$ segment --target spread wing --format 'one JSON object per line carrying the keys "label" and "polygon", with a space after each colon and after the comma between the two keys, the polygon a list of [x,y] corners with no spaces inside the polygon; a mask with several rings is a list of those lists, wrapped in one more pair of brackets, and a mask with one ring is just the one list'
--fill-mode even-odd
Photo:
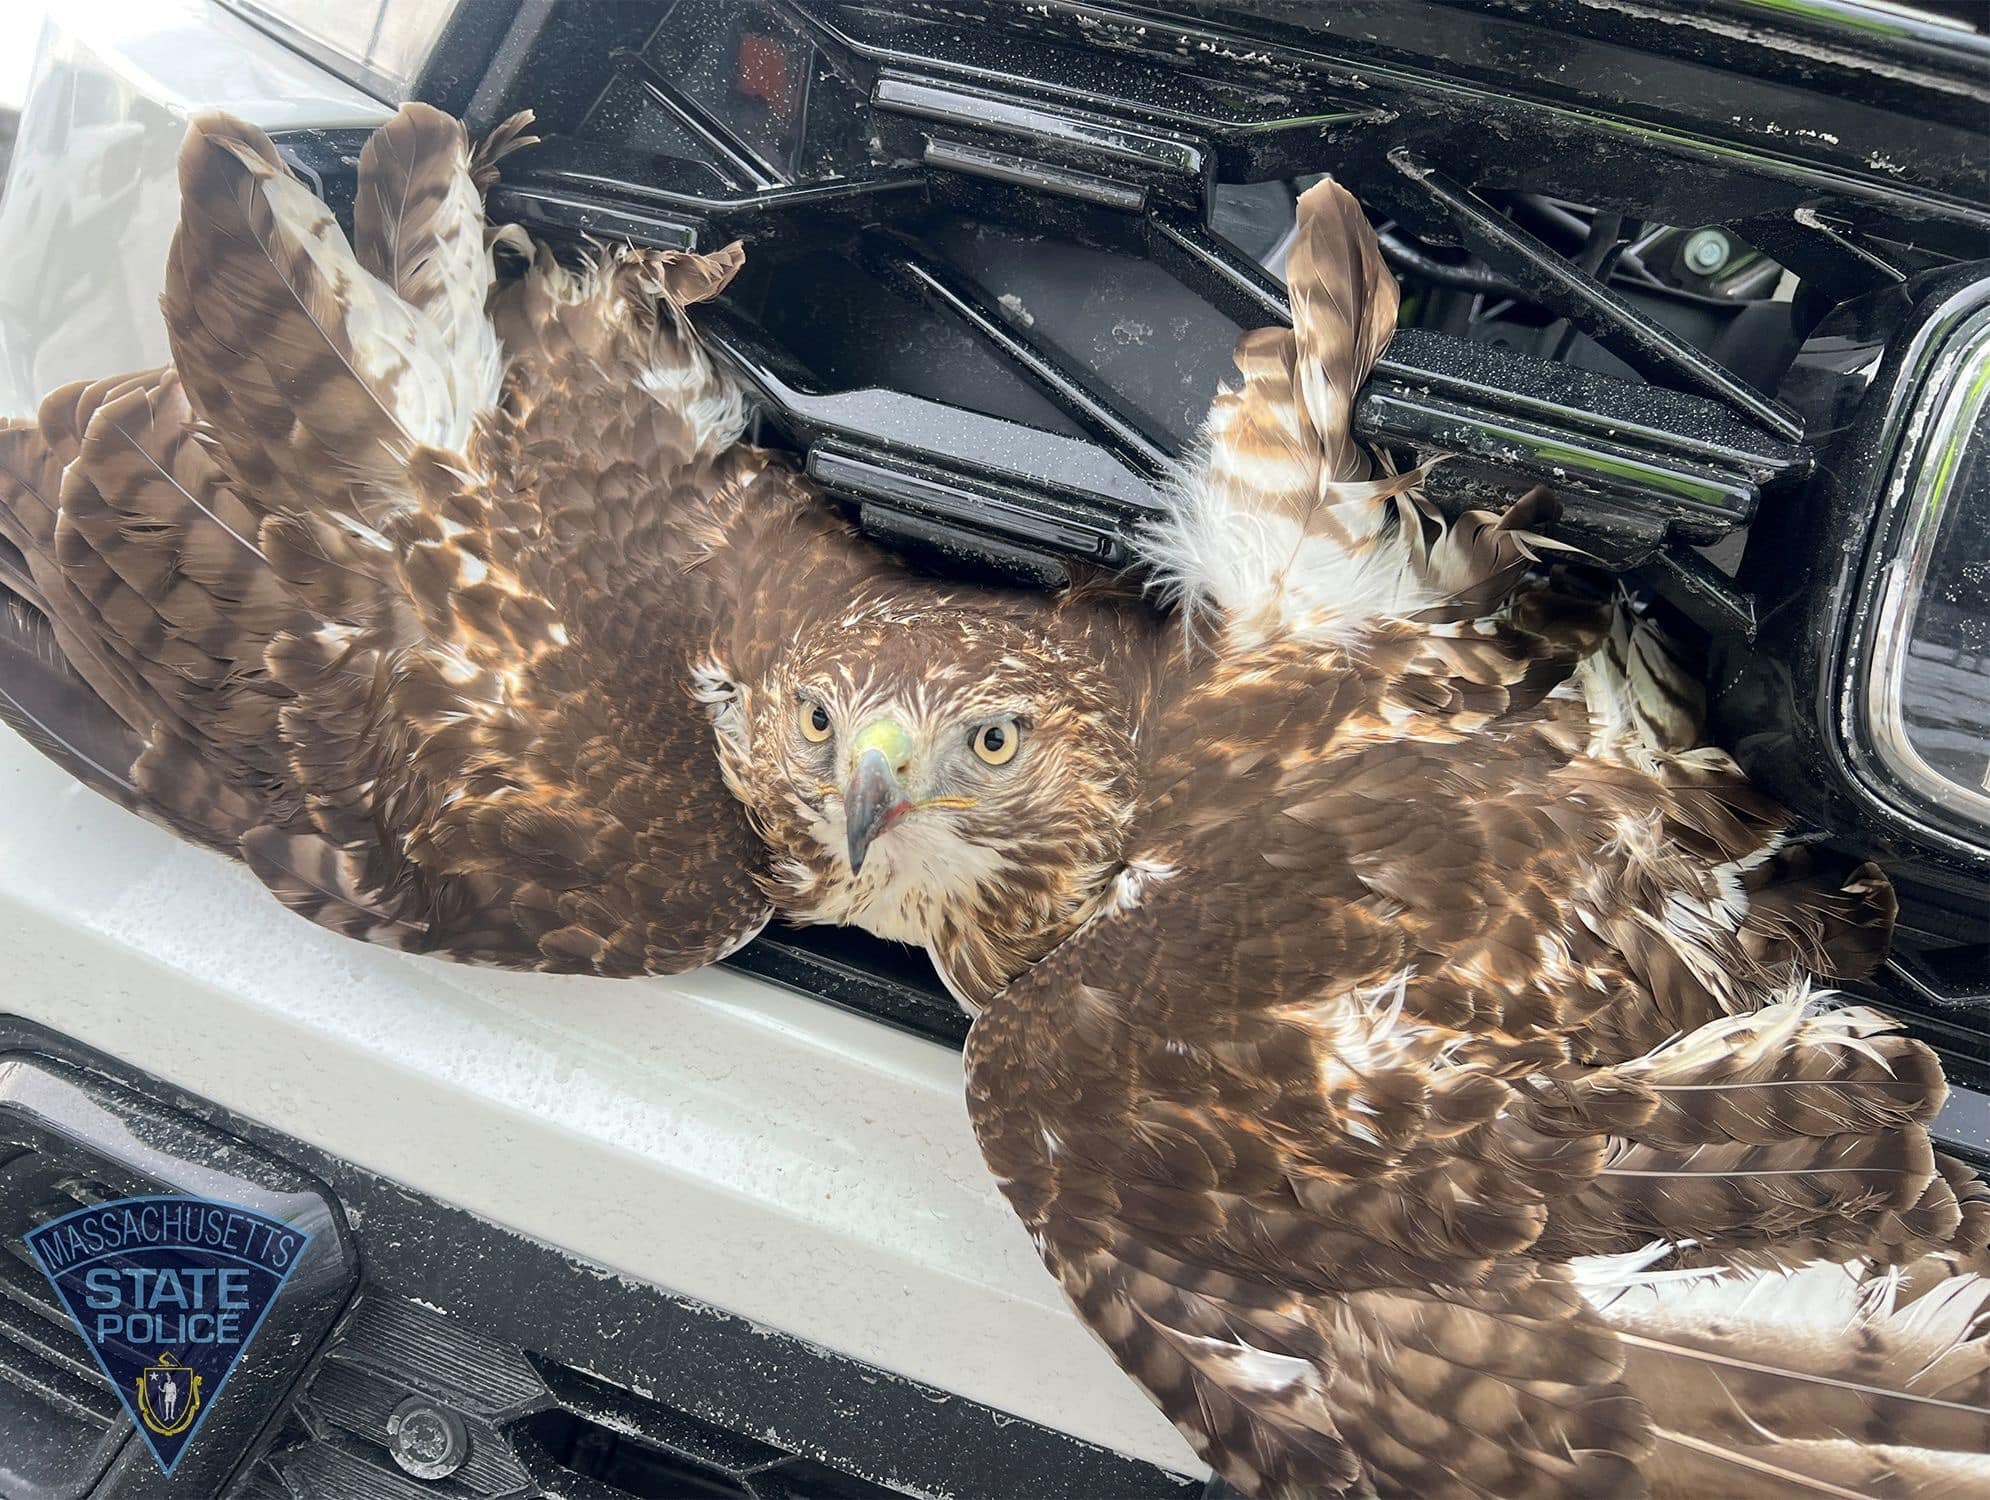
{"label": "spread wing", "polygon": [[[1531,505],[1441,528],[1403,476],[1376,476],[1347,429],[1353,397],[1394,321],[1394,295],[1354,200],[1327,183],[1307,194],[1291,267],[1295,328],[1247,335],[1174,516],[1145,541],[1150,557],[1212,629],[1201,674],[1144,734],[1143,805],[1122,872],[1097,916],[984,1009],[968,1040],[970,1112],[989,1164],[1080,1313],[1218,1471],[1252,1496],[1634,1496],[1687,1475],[1680,1493],[1856,1494],[1879,1466],[1964,1487],[1990,1441],[1978,1279],[1962,1274],[1917,1317],[1878,1311],[1886,1288],[1865,1267],[1982,1251],[1990,1204],[1958,1165],[1935,1158],[1924,1130],[1944,1091],[1934,1058],[1870,1012],[1817,1013],[1795,990],[1802,974],[1868,968],[1891,920],[1890,892],[1870,868],[1838,886],[1784,847],[1785,821],[1720,752],[1696,748],[1674,679],[1650,658],[1655,639],[1550,589],[1502,621],[1472,620],[1506,593],[1532,550]],[[1788,1318],[1807,1286],[1835,1272],[1873,1317]]]}
{"label": "spread wing", "polygon": [[[970,1111],[987,1160],[1081,1315],[1224,1477],[1251,1495],[1636,1496],[1654,1445],[1768,1474],[1868,1440],[1890,1421],[1931,1470],[1983,1451],[1990,1424],[1977,1350],[1941,1425],[1918,1394],[1927,1341],[1878,1358],[1855,1325],[1727,1324],[1596,1292],[1602,1273],[1645,1245],[1698,1237],[1701,1258],[1743,1265],[1913,1259],[1937,1247],[1980,1248],[1990,1224],[1967,1174],[1932,1155],[1924,1128],[1944,1094],[1935,1060],[1870,1012],[1819,1013],[1798,999],[1714,1021],[1645,1055],[1598,1067],[1579,1057],[1587,1016],[1651,1005],[1628,963],[1566,914],[1589,888],[1614,901],[1613,811],[1535,790],[1580,769],[1542,677],[1518,666],[1537,649],[1478,626],[1470,643],[1371,640],[1360,668],[1281,648],[1215,668],[1160,729],[1153,798],[1107,909],[986,1008],[968,1040]],[[1498,742],[1444,733],[1438,714],[1404,744],[1391,727],[1446,699],[1503,721]],[[1749,1367],[1752,1427],[1720,1410],[1718,1375],[1737,1361]],[[1820,1375],[1906,1396],[1820,1405],[1802,1394]],[[1986,1294],[1969,1278],[1955,1296],[1978,1307]],[[1828,1483],[1857,1471],[1816,1460]]]}
{"label": "spread wing", "polygon": [[[1509,1111],[1514,1089],[1495,1069],[1462,1061],[1459,1030],[1416,1017],[1404,996],[1439,929],[1420,936],[1398,916],[1413,889],[1375,890],[1385,864],[1439,889],[1471,876],[1485,854],[1398,800],[1412,771],[1356,758],[1335,767],[1316,747],[1376,720],[1383,702],[1372,684],[1291,651],[1270,651],[1216,672],[1171,715],[1153,774],[1159,790],[1106,912],[1004,991],[978,1018],[968,1043],[970,1112],[989,1164],[1081,1314],[1217,1470],[1252,1496],[1634,1494],[1647,1422],[1619,1384],[1622,1353],[1561,1270],[1528,1260],[1553,1182],[1594,1168],[1591,1144],[1528,1131]],[[1310,811],[1334,794],[1365,801],[1375,814],[1355,830]]]}
{"label": "spread wing", "polygon": [[768,587],[755,538],[832,569],[856,553],[791,472],[739,445],[740,401],[690,340],[681,304],[721,290],[739,257],[622,254],[570,272],[543,255],[495,306],[479,191],[522,120],[473,156],[457,121],[413,104],[377,133],[362,158],[354,254],[328,209],[292,178],[262,132],[218,115],[194,122],[181,158],[183,209],[165,296],[175,367],[55,393],[34,422],[0,434],[0,577],[20,601],[6,616],[11,680],[0,713],[97,788],[183,834],[244,859],[281,899],[315,920],[360,937],[506,965],[626,973],[687,968],[729,952],[765,922],[760,846],[720,777],[698,671],[716,645],[780,628],[738,601]]}

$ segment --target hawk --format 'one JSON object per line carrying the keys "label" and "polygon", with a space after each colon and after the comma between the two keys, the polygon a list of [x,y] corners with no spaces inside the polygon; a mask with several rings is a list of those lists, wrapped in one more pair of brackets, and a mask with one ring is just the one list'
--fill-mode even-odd
{"label": "hawk", "polygon": [[1330,181],[1305,196],[1289,270],[1295,327],[1247,334],[1168,515],[1138,546],[1169,607],[1108,576],[1048,596],[927,578],[863,541],[780,455],[744,443],[741,391],[701,348],[685,310],[725,289],[742,256],[600,248],[576,266],[481,213],[501,156],[528,139],[522,117],[473,150],[457,121],[410,104],[364,150],[351,241],[256,129],[219,115],[195,120],[181,158],[183,213],[165,279],[172,366],[62,389],[0,439],[3,716],[88,785],[251,868],[293,910],[354,937],[480,963],[622,976],[683,969],[728,955],[770,921],[847,923],[923,947],[974,1020],[966,1055],[968,1109],[990,1168],[1082,1317],[1219,1474],[1253,1496],[1953,1495],[1990,1483],[1990,1284],[1978,1279],[1990,1199],[1926,1134],[1945,1089],[1934,1057],[1869,1008],[1826,1008],[1807,985],[1869,972],[1887,940],[1892,893],[1873,866],[1833,876],[1699,730],[1691,686],[1645,618],[1529,573],[1537,502],[1448,524],[1349,432],[1353,397],[1395,326],[1398,294],[1357,205]]}

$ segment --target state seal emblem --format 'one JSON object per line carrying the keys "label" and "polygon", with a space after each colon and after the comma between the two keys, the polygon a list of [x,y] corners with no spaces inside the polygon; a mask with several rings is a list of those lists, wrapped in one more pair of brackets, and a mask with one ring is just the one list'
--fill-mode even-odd
{"label": "state seal emblem", "polygon": [[158,1362],[142,1370],[136,1383],[139,1418],[148,1431],[160,1436],[173,1437],[184,1432],[191,1426],[200,1407],[203,1376],[179,1363],[169,1351],[161,1355]]}

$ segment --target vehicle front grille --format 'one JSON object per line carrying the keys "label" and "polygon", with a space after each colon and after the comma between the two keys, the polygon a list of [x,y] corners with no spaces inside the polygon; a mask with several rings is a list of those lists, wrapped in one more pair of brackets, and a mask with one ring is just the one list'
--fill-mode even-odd
{"label": "vehicle front grille", "polygon": [[602,1498],[628,1496],[632,1500],[663,1500],[667,1497],[721,1497],[725,1500],[869,1500],[906,1493],[904,1489],[861,1479],[814,1459],[720,1428],[575,1371],[548,1366],[542,1370],[560,1406],[520,1423],[514,1434],[523,1451],[571,1476],[602,1484]]}
{"label": "vehicle front grille", "polygon": [[66,1142],[0,1113],[0,1440],[0,1494],[11,1500],[46,1500],[87,1494],[130,1432],[130,1423],[23,1238],[27,1229],[75,1209],[122,1195],[120,1190],[100,1178],[106,1164]]}

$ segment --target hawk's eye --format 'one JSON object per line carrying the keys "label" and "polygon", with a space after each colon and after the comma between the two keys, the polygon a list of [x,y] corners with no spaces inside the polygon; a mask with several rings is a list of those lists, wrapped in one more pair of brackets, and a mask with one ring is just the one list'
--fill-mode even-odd
{"label": "hawk's eye", "polygon": [[803,701],[800,710],[800,723],[804,738],[812,743],[821,743],[829,740],[832,730],[831,719],[825,707],[820,704]]}
{"label": "hawk's eye", "polygon": [[987,764],[1000,766],[1014,759],[1020,746],[1021,730],[1015,719],[1003,719],[976,728],[971,735],[971,743],[977,757]]}

